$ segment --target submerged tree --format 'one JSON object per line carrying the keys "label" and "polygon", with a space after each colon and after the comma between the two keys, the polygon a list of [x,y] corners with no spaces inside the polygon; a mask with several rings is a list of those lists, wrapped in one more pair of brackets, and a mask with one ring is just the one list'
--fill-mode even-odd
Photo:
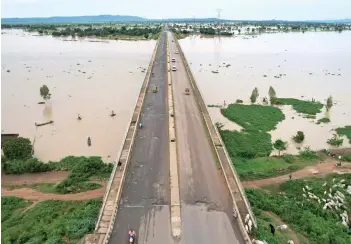
{"label": "submerged tree", "polygon": [[305,137],[304,133],[301,131],[297,131],[297,133],[294,137],[293,135],[293,140],[298,143],[302,143],[300,142],[304,141]]}
{"label": "submerged tree", "polygon": [[268,91],[269,95],[271,104],[275,104],[277,99],[276,94],[276,92],[272,86],[269,87],[269,93]]}
{"label": "submerged tree", "polygon": [[328,111],[333,105],[333,101],[332,96],[329,96],[327,100],[327,102],[326,107]]}
{"label": "submerged tree", "polygon": [[259,93],[257,88],[256,86],[252,92],[251,96],[250,97],[251,102],[254,103],[255,103],[259,95]]}
{"label": "submerged tree", "polygon": [[44,86],[40,87],[40,96],[45,100],[50,99],[50,96],[49,89],[46,85],[42,85]]}
{"label": "submerged tree", "polygon": [[279,139],[275,141],[273,145],[275,149],[276,149],[279,151],[279,155],[280,157],[280,152],[284,150],[286,150],[287,143],[283,141],[280,139]]}

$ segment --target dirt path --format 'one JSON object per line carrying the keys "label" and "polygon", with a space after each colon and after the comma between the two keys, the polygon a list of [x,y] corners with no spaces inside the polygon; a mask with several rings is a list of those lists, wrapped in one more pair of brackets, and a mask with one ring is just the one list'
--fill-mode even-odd
{"label": "dirt path", "polygon": [[[351,163],[343,163],[343,167],[336,167],[335,164],[337,161],[332,158],[327,158],[322,163],[299,170],[292,173],[292,179],[298,179],[313,176],[323,176],[332,173],[351,173]],[[246,181],[241,182],[245,188],[258,188],[266,185],[277,184],[282,183],[289,180],[289,174],[285,175],[275,177],[260,180]]]}
{"label": "dirt path", "polygon": [[18,197],[37,201],[44,200],[86,200],[96,198],[103,197],[105,189],[105,187],[101,187],[101,188],[94,190],[84,192],[75,194],[67,194],[63,195],[57,194],[45,193],[39,192],[33,189],[29,188],[25,188],[10,190],[4,189],[6,188],[1,188],[1,195],[4,196],[14,196]]}
{"label": "dirt path", "polygon": [[[299,244],[299,240],[297,235],[295,231],[291,229],[289,225],[288,224],[288,229],[286,230],[281,231],[282,233],[285,232],[289,233],[291,235],[289,235],[292,239],[294,242],[294,244]],[[266,215],[267,214],[269,216],[279,225],[287,224],[282,221],[278,216],[268,211],[264,211]]]}
{"label": "dirt path", "polygon": [[33,173],[17,175],[11,174],[12,175],[1,174],[2,182],[2,184],[16,184],[20,185],[27,184],[32,184],[45,182],[46,183],[55,183],[63,180],[67,178],[70,172],[68,171],[52,171],[48,172],[38,173]]}

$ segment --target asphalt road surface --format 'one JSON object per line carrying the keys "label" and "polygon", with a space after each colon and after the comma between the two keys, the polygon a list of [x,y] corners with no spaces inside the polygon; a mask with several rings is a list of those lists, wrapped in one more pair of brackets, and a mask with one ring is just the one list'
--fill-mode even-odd
{"label": "asphalt road surface", "polygon": [[[141,244],[151,243],[158,244],[173,243],[170,221],[169,170],[168,110],[167,91],[167,57],[166,52],[167,34],[164,32],[161,37],[159,46],[157,51],[153,68],[154,76],[151,76],[148,90],[145,99],[141,117],[143,128],[138,130],[135,141],[125,181],[122,192],[120,205],[114,225],[112,234],[110,239],[110,243],[128,243],[128,230],[132,228],[136,230],[137,236],[136,243]],[[151,92],[156,85],[158,88],[158,93]]]}
{"label": "asphalt road surface", "polygon": [[[232,209],[233,205],[230,194],[221,170],[218,168],[216,159],[207,134],[200,110],[193,94],[188,76],[179,54],[174,54],[177,49],[176,44],[172,41],[172,37],[168,32],[171,54],[171,58],[177,58],[174,64],[178,70],[172,72],[172,78],[174,99],[178,154],[180,186],[181,211],[182,223],[182,242],[187,243],[199,243],[203,244],[224,243],[244,243],[244,240],[237,224],[232,221]],[[190,88],[191,95],[184,95],[185,88]]]}

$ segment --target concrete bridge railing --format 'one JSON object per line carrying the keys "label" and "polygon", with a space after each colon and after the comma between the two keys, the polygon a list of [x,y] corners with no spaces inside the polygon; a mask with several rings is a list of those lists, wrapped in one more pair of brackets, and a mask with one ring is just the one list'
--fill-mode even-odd
{"label": "concrete bridge railing", "polygon": [[238,217],[239,226],[248,244],[252,242],[251,241],[245,228],[245,219],[247,214],[249,214],[250,218],[254,225],[257,229],[257,223],[251,207],[247,198],[245,192],[238,176],[234,168],[229,155],[222,140],[217,128],[213,123],[202,95],[197,85],[187,61],[185,56],[176,37],[173,34],[175,42],[177,46],[180,55],[182,59],[190,81],[191,85],[193,89],[193,93],[196,98],[205,123],[214,148],[214,150],[222,169],[229,189],[233,199],[233,204],[236,209],[238,209],[239,214]]}

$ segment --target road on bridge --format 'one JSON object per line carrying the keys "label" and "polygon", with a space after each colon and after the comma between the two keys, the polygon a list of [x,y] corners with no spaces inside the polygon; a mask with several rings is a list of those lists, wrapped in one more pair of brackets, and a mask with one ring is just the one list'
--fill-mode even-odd
{"label": "road on bridge", "polygon": [[[164,31],[161,36],[152,70],[155,76],[151,76],[149,84],[141,114],[141,120],[144,128],[138,129],[135,140],[122,193],[119,207],[110,240],[110,243],[127,243],[128,239],[128,231],[131,227],[137,231],[137,244],[159,244],[172,243],[173,241],[170,223],[170,217],[169,176],[169,151],[168,120],[167,79],[167,59],[166,50],[167,36]],[[156,85],[158,88],[158,94],[152,91]]]}
{"label": "road on bridge", "polygon": [[[180,186],[181,211],[182,223],[182,240],[186,243],[199,243],[203,244],[224,243],[245,243],[242,235],[237,224],[232,221],[232,213],[233,205],[231,196],[220,168],[218,168],[213,148],[211,146],[205,123],[196,100],[194,96],[188,76],[180,55],[176,53],[177,48],[172,35],[168,32],[168,38],[170,45],[171,58],[175,58],[176,62],[172,65],[176,65],[177,71],[172,72],[172,79],[174,99],[175,115],[177,139]],[[185,88],[190,88],[191,95],[184,95]]]}

